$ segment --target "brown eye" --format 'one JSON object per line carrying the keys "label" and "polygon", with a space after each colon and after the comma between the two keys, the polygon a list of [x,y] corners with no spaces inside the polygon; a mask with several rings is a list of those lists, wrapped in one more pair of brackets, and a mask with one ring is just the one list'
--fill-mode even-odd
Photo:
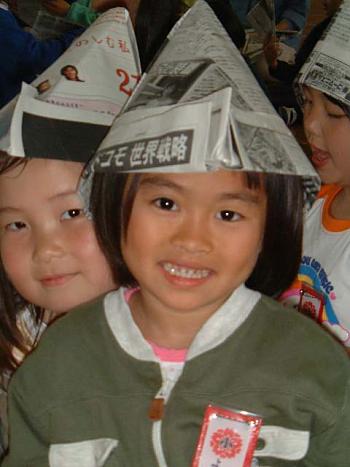
{"label": "brown eye", "polygon": [[26,225],[24,222],[20,221],[18,221],[10,223],[5,226],[5,229],[11,231],[18,231],[23,229],[27,226]]}
{"label": "brown eye", "polygon": [[78,217],[83,213],[83,209],[72,209],[65,211],[62,215],[62,219],[66,220],[68,219],[72,219]]}
{"label": "brown eye", "polygon": [[224,221],[230,222],[239,220],[241,217],[237,212],[229,210],[222,210],[217,214],[217,218]]}
{"label": "brown eye", "polygon": [[159,198],[156,200],[155,201],[155,205],[161,209],[171,211],[176,209],[176,205],[174,201],[168,198],[163,198]]}

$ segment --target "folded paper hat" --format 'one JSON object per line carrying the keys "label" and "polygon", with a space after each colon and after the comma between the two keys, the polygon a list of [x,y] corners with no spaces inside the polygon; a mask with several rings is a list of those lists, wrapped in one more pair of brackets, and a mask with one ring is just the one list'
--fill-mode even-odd
{"label": "folded paper hat", "polygon": [[46,158],[85,162],[92,156],[110,127],[114,118],[125,104],[140,76],[140,67],[134,34],[127,9],[115,8],[101,15],[97,21],[72,43],[68,50],[30,85],[23,84],[21,94],[0,111],[0,150],[12,156]]}
{"label": "folded paper hat", "polygon": [[296,92],[302,98],[304,85],[314,88],[332,97],[350,109],[350,0],[344,0],[334,16],[323,36],[318,42],[305,63],[301,69],[296,81]]}
{"label": "folded paper hat", "polygon": [[219,169],[270,172],[318,177],[290,131],[276,112],[256,81],[248,66],[207,3],[202,0],[198,0],[195,4],[175,26],[169,35],[165,45],[147,73],[143,77],[123,112],[116,118],[110,130],[100,146],[85,175],[88,180],[94,171],[143,172],[148,171],[177,172],[198,172]]}

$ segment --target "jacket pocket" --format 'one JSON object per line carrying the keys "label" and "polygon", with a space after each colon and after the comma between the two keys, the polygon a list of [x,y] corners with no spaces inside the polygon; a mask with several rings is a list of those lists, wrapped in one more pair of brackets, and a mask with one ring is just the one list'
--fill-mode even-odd
{"label": "jacket pocket", "polygon": [[287,428],[276,426],[263,426],[260,432],[258,446],[254,453],[254,457],[268,457],[290,461],[297,461],[303,459],[308,451],[309,445],[310,433],[307,431],[287,429]]}
{"label": "jacket pocket", "polygon": [[89,440],[78,442],[51,445],[49,451],[49,467],[103,467],[111,454],[117,447],[119,441],[108,438],[101,438],[99,439]]}

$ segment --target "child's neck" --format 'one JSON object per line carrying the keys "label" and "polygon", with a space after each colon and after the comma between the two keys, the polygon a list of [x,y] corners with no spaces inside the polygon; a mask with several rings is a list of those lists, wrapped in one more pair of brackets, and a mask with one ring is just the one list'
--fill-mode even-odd
{"label": "child's neck", "polygon": [[336,219],[341,219],[343,220],[350,219],[350,186],[344,186],[340,192],[337,195],[333,201],[331,207],[331,215]]}
{"label": "child's neck", "polygon": [[133,318],[146,340],[150,341],[161,347],[176,349],[187,349],[200,329],[213,313],[213,311],[208,309],[183,311],[171,310],[155,300],[151,297],[145,296],[140,290],[130,298],[129,304]]}

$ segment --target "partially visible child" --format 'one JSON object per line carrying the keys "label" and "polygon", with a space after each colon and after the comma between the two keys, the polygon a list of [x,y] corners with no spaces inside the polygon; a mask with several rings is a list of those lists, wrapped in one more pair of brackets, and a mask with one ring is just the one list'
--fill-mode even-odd
{"label": "partially visible child", "polygon": [[42,4],[50,13],[65,17],[68,21],[87,27],[93,23],[101,13],[111,8],[122,6],[128,9],[133,23],[135,22],[137,11],[140,0],[80,0],[73,1],[59,0],[42,0]]}
{"label": "partially visible child", "polygon": [[33,323],[40,321],[48,322],[80,303],[86,302],[115,287],[110,270],[96,240],[91,220],[86,217],[82,202],[76,190],[83,163],[45,159],[27,159],[2,156],[0,160],[0,259],[1,277],[0,288],[4,309],[1,315],[2,326],[0,328],[1,369],[13,370],[20,359],[18,351],[24,351],[33,344],[32,337],[18,330],[23,309],[32,311]]}
{"label": "partially visible child", "polygon": [[33,349],[46,326],[56,318],[80,303],[84,303],[116,287],[109,267],[97,242],[91,220],[86,217],[81,200],[75,191],[83,164],[75,162],[61,161],[45,159],[32,159],[15,158],[0,154],[0,361],[1,387],[3,392],[0,396],[0,415],[2,426],[4,447],[6,447],[6,390],[9,377],[22,361],[23,357]]}
{"label": "partially visible child", "polygon": [[67,32],[57,39],[39,40],[20,26],[11,10],[12,2],[10,1],[0,0],[0,54],[1,58],[0,65],[0,108],[10,101],[13,97],[19,93],[23,81],[29,83],[32,81],[58,58],[69,46],[75,37],[82,33],[80,28]]}
{"label": "partially visible child", "polygon": [[[291,304],[308,314],[327,328],[343,343],[350,353],[350,277],[349,273],[350,255],[350,102],[347,96],[334,98],[335,86],[331,92],[324,87],[322,79],[311,81],[316,72],[316,67],[312,67],[307,74],[303,72],[303,106],[305,134],[310,145],[312,153],[311,160],[319,174],[324,185],[314,205],[306,217],[302,260],[297,278],[292,287],[282,295],[281,300],[286,303]],[[327,62],[327,73],[336,73],[336,69]],[[350,9],[350,2],[346,1],[343,7]],[[344,96],[341,85],[339,86],[340,93]],[[346,52],[343,48],[344,60]],[[332,27],[337,27],[336,21]]]}

